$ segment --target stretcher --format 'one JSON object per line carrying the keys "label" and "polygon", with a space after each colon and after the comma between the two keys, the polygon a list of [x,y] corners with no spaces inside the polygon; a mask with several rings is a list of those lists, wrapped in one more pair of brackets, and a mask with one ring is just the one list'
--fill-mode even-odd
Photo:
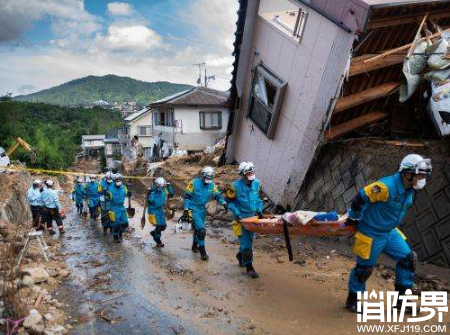
{"label": "stretcher", "polygon": [[[288,225],[289,234],[294,235],[312,236],[316,237],[329,236],[343,236],[350,237],[356,233],[356,226],[349,226],[345,224],[346,220],[332,221],[317,221],[313,218],[308,224],[304,225],[300,224]],[[262,234],[283,234],[284,230],[283,226],[284,224],[281,216],[271,216],[260,219],[257,216],[244,219],[239,221],[246,230]]]}
{"label": "stretcher", "polygon": [[345,236],[349,237],[356,233],[356,227],[347,225],[345,224],[346,220],[344,219],[337,221],[317,221],[314,219],[310,220],[306,225],[300,224],[302,223],[289,225],[281,216],[273,216],[261,218],[255,217],[246,218],[240,221],[241,225],[248,231],[255,232],[262,234],[283,234],[285,238],[286,246],[289,258],[289,261],[293,261],[293,254],[290,239],[290,235],[316,236]]}

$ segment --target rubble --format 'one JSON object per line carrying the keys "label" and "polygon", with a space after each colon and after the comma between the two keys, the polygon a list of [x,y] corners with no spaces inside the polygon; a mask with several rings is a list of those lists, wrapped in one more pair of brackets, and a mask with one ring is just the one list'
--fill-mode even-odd
{"label": "rubble", "polygon": [[44,282],[46,282],[50,277],[49,273],[43,268],[41,267],[36,267],[32,268],[24,268],[20,271],[23,276],[21,283],[26,286],[30,286]]}
{"label": "rubble", "polygon": [[42,316],[36,309],[31,309],[33,310],[30,310],[29,314],[25,319],[23,325],[23,326],[27,331],[30,335],[41,335],[43,334],[45,329],[44,320]]}

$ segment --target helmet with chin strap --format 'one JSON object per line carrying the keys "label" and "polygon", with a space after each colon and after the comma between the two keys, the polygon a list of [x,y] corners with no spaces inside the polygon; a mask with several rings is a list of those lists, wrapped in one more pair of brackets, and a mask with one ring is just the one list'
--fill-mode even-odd
{"label": "helmet with chin strap", "polygon": [[432,171],[432,165],[430,159],[426,159],[420,155],[416,154],[409,154],[403,158],[400,164],[399,171],[401,173],[423,174],[427,175],[431,175]]}

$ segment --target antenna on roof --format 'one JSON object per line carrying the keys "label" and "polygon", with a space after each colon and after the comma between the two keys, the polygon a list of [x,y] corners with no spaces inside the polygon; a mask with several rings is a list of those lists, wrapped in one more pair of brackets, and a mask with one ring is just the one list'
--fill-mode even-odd
{"label": "antenna on roof", "polygon": [[201,77],[201,71],[202,67],[206,65],[205,62],[201,62],[203,63],[196,63],[191,65],[198,66],[199,70],[199,76],[196,83],[197,83],[198,86],[201,86],[202,82]]}

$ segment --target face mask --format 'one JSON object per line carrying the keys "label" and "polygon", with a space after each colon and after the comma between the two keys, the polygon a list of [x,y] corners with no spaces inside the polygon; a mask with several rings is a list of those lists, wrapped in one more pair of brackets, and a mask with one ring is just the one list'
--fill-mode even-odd
{"label": "face mask", "polygon": [[106,182],[108,183],[112,183],[112,179],[107,179]]}
{"label": "face mask", "polygon": [[119,187],[120,185],[121,187],[122,183],[123,182],[119,181],[114,184]]}
{"label": "face mask", "polygon": [[251,181],[255,180],[255,175],[254,174],[246,177],[247,180]]}
{"label": "face mask", "polygon": [[412,187],[416,190],[419,190],[424,188],[426,184],[426,179],[421,179],[416,182],[416,183],[417,184]]}
{"label": "face mask", "polygon": [[212,180],[210,179],[204,179],[204,183],[207,184],[213,183],[212,182]]}

